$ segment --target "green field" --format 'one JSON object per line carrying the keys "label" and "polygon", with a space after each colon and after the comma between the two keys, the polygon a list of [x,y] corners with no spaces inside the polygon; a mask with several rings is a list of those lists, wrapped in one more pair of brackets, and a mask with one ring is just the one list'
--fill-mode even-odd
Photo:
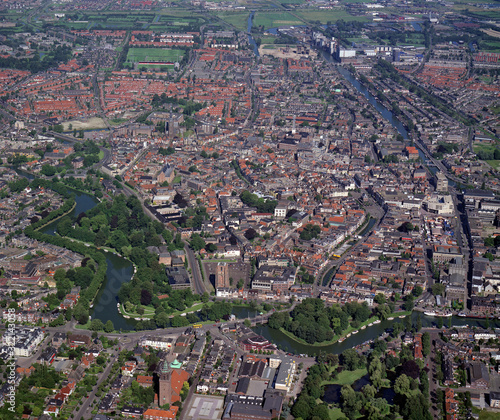
{"label": "green field", "polygon": [[249,12],[221,12],[216,14],[219,18],[231,25],[235,27],[237,30],[247,32],[247,21],[249,16]]}
{"label": "green field", "polygon": [[485,51],[492,52],[500,52],[500,41],[481,41],[480,44],[480,49]]}
{"label": "green field", "polygon": [[342,19],[345,21],[356,21],[367,22],[371,21],[371,18],[364,16],[354,16],[343,10],[298,10],[294,13],[298,16],[310,22],[321,22],[321,24],[326,24],[329,22],[333,23],[338,20]]}
{"label": "green field", "polygon": [[480,410],[479,413],[479,420],[497,420],[498,418],[498,413],[496,412],[492,412],[484,410]]}
{"label": "green field", "polygon": [[173,62],[180,61],[184,55],[184,51],[179,49],[148,48],[130,48],[127,55],[127,62],[134,63],[144,61],[162,61]]}
{"label": "green field", "polygon": [[352,371],[344,370],[337,375],[336,379],[323,381],[321,382],[320,386],[330,384],[347,385],[351,385],[366,374],[368,369],[363,368]]}
{"label": "green field", "polygon": [[253,25],[256,27],[263,26],[265,30],[272,28],[285,26],[301,25],[305,23],[291,14],[287,12],[256,12],[253,19]]}
{"label": "green field", "polygon": [[340,408],[336,407],[337,408],[333,408],[329,409],[329,412],[330,420],[334,420],[343,419],[345,418],[345,416]]}

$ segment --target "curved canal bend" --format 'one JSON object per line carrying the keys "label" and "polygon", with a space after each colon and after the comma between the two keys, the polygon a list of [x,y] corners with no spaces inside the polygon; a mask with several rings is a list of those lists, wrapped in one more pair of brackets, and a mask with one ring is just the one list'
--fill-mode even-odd
{"label": "curved canal bend", "polygon": [[[99,291],[94,301],[94,305],[90,312],[90,317],[99,319],[104,323],[111,319],[116,330],[131,330],[135,329],[135,321],[126,319],[118,313],[117,302],[117,294],[122,284],[131,280],[134,268],[131,262],[124,258],[109,252],[105,252],[107,264],[106,281]],[[93,208],[99,201],[87,193],[77,192],[75,196],[76,207],[69,213],[69,216],[74,217]],[[42,228],[41,232],[52,235],[55,235],[58,224],[62,219],[58,219]]]}
{"label": "curved canal bend", "polygon": [[[118,300],[117,296],[122,284],[131,280],[134,270],[133,264],[128,260],[115,254],[105,251],[107,264],[106,281],[99,291],[94,301],[94,305],[90,313],[90,317],[99,319],[104,323],[111,319],[116,331],[123,331],[134,330],[138,321],[131,319],[124,318],[118,311],[117,304]],[[86,193],[77,192],[75,196],[76,207],[67,215],[74,217],[93,208],[98,202],[98,200]],[[247,307],[242,307],[234,306],[232,312],[238,318],[243,319],[248,317],[253,318],[259,314]],[[61,219],[57,219],[41,229],[41,232],[55,236],[57,226]],[[27,176],[31,174],[23,173],[22,175]]]}

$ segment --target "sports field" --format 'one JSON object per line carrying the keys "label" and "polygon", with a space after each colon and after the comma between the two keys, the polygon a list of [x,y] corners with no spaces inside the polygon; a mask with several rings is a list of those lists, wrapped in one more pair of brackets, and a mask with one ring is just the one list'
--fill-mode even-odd
{"label": "sports field", "polygon": [[127,55],[127,62],[132,63],[151,61],[156,62],[162,61],[174,63],[181,60],[185,52],[179,49],[153,48],[130,48]]}

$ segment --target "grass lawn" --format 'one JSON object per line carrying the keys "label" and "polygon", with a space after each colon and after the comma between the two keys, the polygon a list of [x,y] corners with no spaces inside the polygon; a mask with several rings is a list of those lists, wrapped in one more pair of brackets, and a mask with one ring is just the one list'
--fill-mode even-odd
{"label": "grass lawn", "polygon": [[261,38],[260,36],[261,42],[261,44],[273,44],[274,42],[278,37],[274,36],[262,36]]}
{"label": "grass lawn", "polygon": [[481,43],[481,48],[490,52],[499,52],[500,50],[500,42],[498,41],[485,41]]}
{"label": "grass lawn", "polygon": [[111,119],[108,121],[110,124],[111,125],[118,125],[128,121],[128,119],[126,118],[113,118],[115,119]]}
{"label": "grass lawn", "polygon": [[[474,144],[474,153],[489,153],[493,154],[496,149],[497,149],[497,145],[495,144]],[[495,160],[491,161],[494,162],[495,162]],[[486,157],[488,156],[483,156]]]}
{"label": "grass lawn", "polygon": [[100,161],[101,160],[104,158],[104,151],[100,150],[98,156]]}
{"label": "grass lawn", "polygon": [[155,314],[155,310],[153,306],[152,305],[146,306],[141,306],[144,310],[144,314],[139,314],[135,312],[126,312],[123,304],[120,304],[120,308],[119,311],[121,314],[129,316],[133,318],[146,318],[151,319],[153,318]]}
{"label": "grass lawn", "polygon": [[319,347],[329,345],[334,343],[338,340],[339,336],[334,336],[333,340],[327,341],[323,341],[325,342],[311,344],[300,338],[295,336],[293,333],[287,331],[283,328],[280,328],[280,331],[287,336],[293,340],[299,343],[306,345],[315,347]]}
{"label": "grass lawn", "polygon": [[499,417],[498,413],[494,412],[490,412],[485,410],[474,410],[474,408],[473,407],[473,412],[477,414],[478,412],[479,414],[479,420],[497,420]]}
{"label": "grass lawn", "polygon": [[248,22],[249,12],[235,12],[237,13],[229,12],[221,12],[216,14],[219,18],[231,25],[235,27],[237,30],[246,32],[248,28]]}
{"label": "grass lawn", "polygon": [[253,26],[264,26],[264,29],[266,29],[283,26],[294,25],[301,25],[305,23],[294,16],[287,12],[256,12],[253,19]]}
{"label": "grass lawn", "polygon": [[[195,304],[189,308],[187,308],[184,310],[180,311],[176,311],[168,315],[171,317],[176,315],[180,315],[184,313],[192,312],[194,311],[195,312],[201,310],[201,309],[205,303],[202,302]],[[205,304],[209,307],[213,305],[215,303],[212,301],[210,301]]]}
{"label": "grass lawn", "polygon": [[345,418],[345,416],[341,410],[341,409],[337,407],[335,408],[329,409],[329,416],[331,420],[335,420],[343,418]]}
{"label": "grass lawn", "polygon": [[487,160],[486,162],[490,165],[496,170],[498,170],[500,167],[500,160]]}
{"label": "grass lawn", "polygon": [[319,386],[330,384],[345,385],[350,385],[352,384],[362,377],[367,373],[367,368],[363,368],[352,371],[345,370],[339,373],[336,379],[332,380],[322,381]]}
{"label": "grass lawn", "polygon": [[341,19],[345,21],[356,21],[367,22],[372,20],[365,16],[354,16],[350,14],[344,10],[310,10],[304,9],[306,10],[299,10],[295,11],[296,15],[310,22],[314,22],[318,21],[322,24],[327,24],[328,22],[335,23],[336,21]]}
{"label": "grass lawn", "polygon": [[179,49],[150,48],[130,48],[127,55],[127,62],[154,61],[160,61],[175,62],[180,60],[184,56],[184,51]]}

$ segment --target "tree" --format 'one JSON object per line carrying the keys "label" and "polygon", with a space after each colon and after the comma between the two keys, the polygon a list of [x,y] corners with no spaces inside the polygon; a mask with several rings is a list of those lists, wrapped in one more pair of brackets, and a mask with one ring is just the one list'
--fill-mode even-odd
{"label": "tree", "polygon": [[257,232],[252,228],[250,228],[246,230],[244,234],[245,238],[249,240],[253,240],[257,235]]}
{"label": "tree", "polygon": [[418,297],[422,295],[423,294],[423,290],[421,286],[417,285],[412,291],[412,294],[416,297]]}
{"label": "tree", "polygon": [[372,385],[368,384],[362,388],[362,391],[364,395],[368,400],[372,400],[375,397],[376,393],[376,389]]}
{"label": "tree", "polygon": [[104,329],[104,325],[101,320],[96,318],[91,321],[89,329],[92,331],[100,331]]}
{"label": "tree", "polygon": [[73,315],[73,311],[72,308],[68,308],[65,313],[65,320],[67,321],[71,321]]}
{"label": "tree", "polygon": [[414,307],[414,296],[410,294],[405,297],[405,301],[404,306],[405,311],[412,311]]}
{"label": "tree", "polygon": [[105,323],[104,327],[104,331],[107,333],[110,333],[114,331],[114,326],[112,321],[110,320],[109,320]]}
{"label": "tree", "polygon": [[422,322],[421,317],[419,312],[417,315],[416,326],[416,330],[419,331],[422,329]]}
{"label": "tree", "polygon": [[356,369],[359,367],[360,361],[359,355],[357,353],[354,349],[348,349],[341,353],[341,360],[343,365],[346,369],[351,371]]}
{"label": "tree", "polygon": [[311,412],[311,408],[309,404],[304,400],[306,399],[299,398],[295,404],[293,406],[291,411],[292,415],[296,418],[308,419],[310,416]]}
{"label": "tree", "polygon": [[443,319],[442,317],[438,317],[437,322],[437,326],[440,330],[443,326]]}
{"label": "tree", "polygon": [[151,303],[152,299],[152,295],[150,291],[145,289],[142,289],[141,292],[141,296],[140,301],[142,305],[148,305]]}
{"label": "tree", "polygon": [[433,294],[436,296],[440,295],[444,295],[443,294],[445,290],[445,285],[441,283],[434,283],[431,289]]}
{"label": "tree", "polygon": [[190,245],[195,251],[199,251],[204,248],[205,248],[206,244],[203,238],[198,234],[193,234],[191,237]]}
{"label": "tree", "polygon": [[422,336],[422,352],[425,357],[429,355],[430,353],[431,344],[430,341],[430,335],[428,332],[424,332]]}
{"label": "tree", "polygon": [[403,374],[409,377],[410,378],[416,379],[419,377],[420,373],[420,368],[417,363],[413,360],[405,360],[398,369],[399,373]]}
{"label": "tree", "polygon": [[410,390],[410,379],[405,374],[401,374],[396,380],[394,386],[394,391],[399,394],[404,395],[408,394]]}
{"label": "tree", "polygon": [[429,410],[428,398],[419,392],[418,394],[412,395],[407,398],[402,408],[401,413],[404,419],[413,420],[432,420],[432,416]]}

